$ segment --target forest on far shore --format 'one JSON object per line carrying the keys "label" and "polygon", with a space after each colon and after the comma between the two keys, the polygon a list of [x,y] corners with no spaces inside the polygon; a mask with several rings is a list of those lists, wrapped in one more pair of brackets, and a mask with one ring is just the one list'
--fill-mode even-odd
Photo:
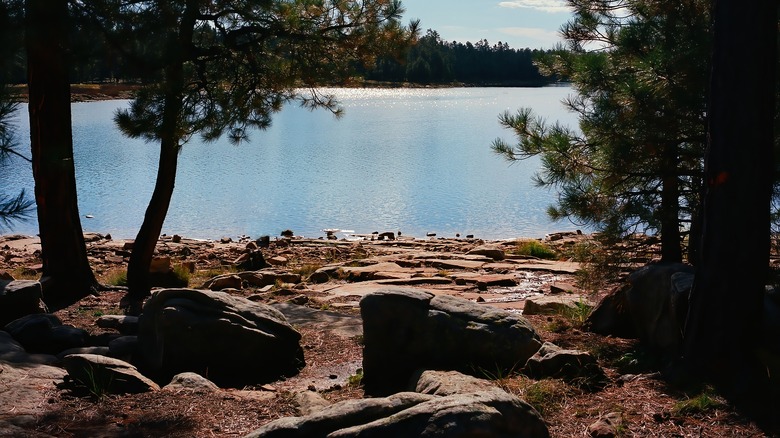
{"label": "forest on far shore", "polygon": [[[486,86],[540,86],[553,82],[557,79],[541,75],[534,63],[535,57],[550,50],[511,48],[508,44],[500,41],[491,45],[485,38],[475,43],[447,42],[442,40],[438,32],[430,29],[406,50],[401,58],[387,56],[379,58],[373,68],[357,67],[358,79],[384,83],[408,83],[438,85],[451,84],[462,84]],[[101,35],[92,35],[89,29],[81,29],[71,39],[71,83],[142,82],[138,73],[140,66],[135,65],[104,40]],[[11,83],[20,84],[27,83],[25,62],[18,62],[10,75]],[[147,53],[156,48],[148,47]]]}

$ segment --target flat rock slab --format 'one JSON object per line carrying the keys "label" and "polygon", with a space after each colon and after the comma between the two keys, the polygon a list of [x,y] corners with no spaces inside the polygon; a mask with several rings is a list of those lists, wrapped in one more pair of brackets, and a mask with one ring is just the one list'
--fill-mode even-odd
{"label": "flat rock slab", "polygon": [[482,268],[486,262],[482,261],[462,260],[450,259],[452,260],[444,259],[431,259],[424,261],[426,265],[434,267],[441,269],[452,269],[475,270]]}
{"label": "flat rock slab", "polygon": [[518,260],[515,265],[515,269],[538,271],[544,271],[563,274],[575,274],[580,268],[580,264],[576,262],[546,261],[548,260]]}
{"label": "flat rock slab", "polygon": [[542,314],[548,314],[559,313],[567,309],[574,309],[579,305],[586,305],[592,307],[593,303],[586,297],[578,294],[561,294],[538,296],[526,299],[523,312],[525,315]]}
{"label": "flat rock slab", "polygon": [[0,360],[0,420],[21,415],[39,415],[45,405],[50,392],[58,390],[55,385],[62,382],[64,377],[67,373],[64,369],[48,365],[32,364],[14,364]]}
{"label": "flat rock slab", "polygon": [[38,237],[17,235],[12,235],[8,236],[0,236],[0,248],[3,248],[7,246],[11,249],[22,250],[31,253],[41,249],[40,239]]}
{"label": "flat rock slab", "polygon": [[300,327],[315,328],[321,327],[339,336],[350,338],[356,336],[362,335],[362,321],[359,316],[313,309],[308,307],[287,303],[276,303],[271,306],[282,312],[290,324]]}

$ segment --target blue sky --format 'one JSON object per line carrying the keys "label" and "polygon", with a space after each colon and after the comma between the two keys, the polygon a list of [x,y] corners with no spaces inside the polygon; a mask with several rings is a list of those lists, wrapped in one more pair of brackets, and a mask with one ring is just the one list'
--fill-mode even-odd
{"label": "blue sky", "polygon": [[401,0],[405,8],[404,23],[415,18],[420,19],[423,33],[428,29],[437,30],[444,41],[475,42],[485,37],[491,45],[500,41],[508,43],[512,48],[551,48],[556,42],[560,42],[559,29],[571,16],[563,0],[516,0],[512,1],[490,0]]}

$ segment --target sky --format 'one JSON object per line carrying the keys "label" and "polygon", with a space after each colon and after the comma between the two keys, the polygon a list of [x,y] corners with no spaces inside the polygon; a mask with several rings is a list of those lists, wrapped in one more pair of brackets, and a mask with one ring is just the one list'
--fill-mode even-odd
{"label": "sky", "polygon": [[492,45],[500,41],[508,43],[512,48],[548,49],[561,40],[559,33],[560,27],[571,18],[571,14],[564,0],[513,0],[509,1],[493,0],[401,0],[406,10],[403,21],[405,23],[412,19],[420,19],[422,34],[431,29],[438,31],[443,41],[475,42],[485,38]]}

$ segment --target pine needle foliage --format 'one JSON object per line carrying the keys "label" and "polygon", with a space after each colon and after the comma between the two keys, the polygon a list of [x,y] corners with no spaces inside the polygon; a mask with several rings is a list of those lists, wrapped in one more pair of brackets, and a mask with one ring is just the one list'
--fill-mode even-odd
{"label": "pine needle foliage", "polygon": [[498,138],[493,144],[493,150],[511,162],[539,156],[543,167],[534,179],[539,186],[553,186],[559,191],[558,202],[548,209],[552,219],[566,218],[590,227],[617,240],[637,232],[660,234],[662,241],[662,259],[681,262],[686,234],[696,225],[702,182],[703,155],[706,142],[706,91],[710,45],[709,2],[696,0],[670,1],[577,0],[569,2],[575,17],[561,29],[567,44],[537,60],[541,72],[570,80],[575,93],[562,103],[579,117],[579,126],[575,128],[545,121],[526,108],[499,116],[500,124],[512,130],[518,141],[515,145]]}

